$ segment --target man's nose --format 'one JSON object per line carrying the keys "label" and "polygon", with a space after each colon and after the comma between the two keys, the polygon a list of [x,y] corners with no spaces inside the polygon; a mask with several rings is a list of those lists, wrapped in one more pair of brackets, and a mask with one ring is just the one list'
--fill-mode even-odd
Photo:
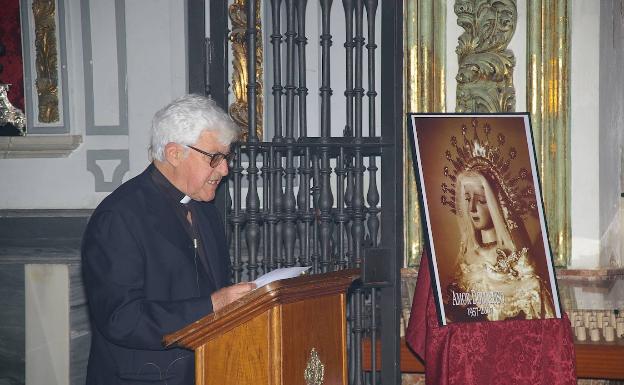
{"label": "man's nose", "polygon": [[229,170],[228,161],[225,159],[223,159],[219,165],[217,167],[222,176],[226,176],[229,172]]}

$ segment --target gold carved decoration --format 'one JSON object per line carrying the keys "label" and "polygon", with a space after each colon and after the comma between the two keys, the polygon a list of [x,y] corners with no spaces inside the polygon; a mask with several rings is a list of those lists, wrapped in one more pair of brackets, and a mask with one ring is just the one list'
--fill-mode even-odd
{"label": "gold carved decoration", "polygon": [[[413,1],[405,0],[405,6],[406,14],[404,27],[405,45],[405,77],[407,86],[405,90],[405,112],[445,112],[446,82],[445,78],[446,0],[423,0]],[[404,218],[409,218],[405,222],[404,237],[406,248],[406,259],[404,263],[404,267],[413,267],[419,264],[423,246],[422,227],[416,180],[412,165],[411,153],[406,135],[404,135],[404,165],[403,176],[405,181],[404,202]]]}
{"label": "gold carved decoration", "polygon": [[315,348],[312,348],[307,364],[306,368],[304,372],[304,377],[307,385],[322,385],[324,382],[324,364],[320,361],[318,353]]}
{"label": "gold carved decoration", "polygon": [[[570,144],[569,43],[569,0],[536,0],[527,3],[527,108],[530,113],[549,234],[556,266],[566,266],[570,255],[570,197],[568,189],[570,178]],[[445,73],[445,0],[405,0],[406,71],[405,112],[445,112]],[[407,266],[416,265],[422,248],[422,232],[415,180],[408,143],[404,140],[406,144],[404,175],[406,181],[405,202],[405,218],[417,218],[406,222],[405,232]],[[504,51],[516,24],[516,10],[510,1],[495,3],[502,17],[492,17],[491,2],[479,0],[457,2],[475,10],[475,5],[486,7],[485,20],[493,21],[487,26],[494,26],[492,38],[500,39],[498,47]],[[496,74],[504,87],[513,83],[505,83],[505,75],[511,79],[512,72],[505,73],[506,67],[498,65],[489,74]],[[504,101],[511,102],[506,93],[500,93],[491,104],[505,106]],[[478,103],[469,101],[464,104],[474,105]],[[505,26],[501,22],[514,24]],[[481,38],[478,32],[474,37]],[[499,61],[505,59],[498,55]]]}
{"label": "gold carved decoration", "polygon": [[9,84],[0,83],[0,128],[6,125],[11,126],[15,129],[18,135],[23,136],[26,134],[26,121],[25,114],[18,108],[12,105],[8,97]]}
{"label": "gold carved decoration", "polygon": [[[246,31],[247,26],[246,3],[247,0],[236,0],[229,7],[229,12],[232,25],[232,30],[229,38],[232,44],[233,58],[233,70],[232,89],[236,100],[229,107],[229,113],[233,120],[243,128],[243,140],[246,140],[248,135],[248,103],[247,88],[249,77],[247,71],[247,60]],[[256,133],[259,138],[263,138],[263,84],[262,80],[263,68],[262,69],[263,58],[261,24],[261,4],[259,0],[255,0],[257,13],[256,34],[257,43],[256,49]]]}
{"label": "gold carved decoration", "polygon": [[36,69],[37,77],[35,81],[38,95],[38,121],[45,123],[59,122],[58,76],[58,61],[56,37],[56,13],[55,0],[33,0],[32,6],[35,28]]}
{"label": "gold carved decoration", "polygon": [[531,115],[531,121],[541,183],[550,243],[553,253],[555,265],[566,266],[571,253],[570,226],[570,107],[570,58],[569,47],[570,41],[568,0],[537,0],[528,2],[528,21],[527,25],[528,41],[527,68],[527,107]]}
{"label": "gold carved decoration", "polygon": [[465,30],[459,38],[459,43],[456,49],[459,63],[459,69],[456,77],[457,83],[456,112],[509,112],[515,110],[515,91],[513,83],[513,69],[515,65],[515,56],[507,47],[514,33],[517,22],[517,11],[516,0],[459,0],[455,2],[454,10],[457,16],[457,24]]}

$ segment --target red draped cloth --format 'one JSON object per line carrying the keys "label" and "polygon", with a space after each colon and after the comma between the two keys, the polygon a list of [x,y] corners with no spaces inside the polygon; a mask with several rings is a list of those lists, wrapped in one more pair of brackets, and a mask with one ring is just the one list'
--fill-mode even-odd
{"label": "red draped cloth", "polygon": [[407,344],[425,363],[426,384],[453,385],[576,385],[575,353],[570,324],[566,314],[562,319],[526,320],[512,320],[489,322],[453,323],[440,327],[431,282],[428,258],[425,252],[421,261],[406,337]]}
{"label": "red draped cloth", "polygon": [[11,84],[8,94],[8,98],[13,105],[24,112],[23,65],[21,43],[21,36],[19,0],[0,0],[0,43],[4,48],[4,54],[0,56],[0,65],[4,68],[0,72],[0,82]]}

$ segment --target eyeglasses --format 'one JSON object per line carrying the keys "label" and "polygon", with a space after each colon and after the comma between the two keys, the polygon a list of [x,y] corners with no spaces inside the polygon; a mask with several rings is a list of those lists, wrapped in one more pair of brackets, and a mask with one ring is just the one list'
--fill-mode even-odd
{"label": "eyeglasses", "polygon": [[209,163],[212,168],[215,168],[220,165],[224,158],[229,166],[231,162],[235,157],[235,153],[232,152],[225,154],[219,152],[215,153],[209,153],[190,145],[185,145],[185,146],[206,156],[210,158],[210,162]]}

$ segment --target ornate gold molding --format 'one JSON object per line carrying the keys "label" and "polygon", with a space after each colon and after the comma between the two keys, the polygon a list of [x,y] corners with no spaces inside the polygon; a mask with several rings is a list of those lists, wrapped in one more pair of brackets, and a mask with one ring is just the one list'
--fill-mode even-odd
{"label": "ornate gold molding", "polygon": [[304,372],[304,378],[307,385],[323,385],[324,381],[324,364],[320,360],[318,353],[315,348],[312,348],[307,363],[306,368]]}
{"label": "ornate gold molding", "polygon": [[[229,107],[229,113],[233,120],[239,124],[243,129],[243,140],[247,139],[248,133],[247,129],[248,125],[248,110],[247,87],[249,77],[247,71],[247,53],[246,38],[247,18],[245,6],[247,0],[236,0],[229,6],[229,12],[232,25],[232,30],[229,38],[232,44],[233,60],[233,66],[232,89],[236,100]],[[260,0],[255,0],[257,12],[256,34],[258,43],[256,46],[256,82],[257,86],[256,113],[257,124],[256,131],[259,138],[263,138],[263,83],[262,79],[263,69],[262,65],[263,59],[261,17],[261,4]]]}
{"label": "ornate gold molding", "polygon": [[513,83],[513,70],[515,66],[515,58],[513,52],[507,48],[517,26],[517,9],[516,0],[456,0],[454,10],[457,17],[457,24],[465,30],[459,38],[459,43],[456,49],[459,63],[459,69],[456,77],[457,83],[456,112],[509,112],[515,110],[515,91]]}
{"label": "ornate gold molding", "polygon": [[33,0],[32,7],[35,29],[36,69],[37,74],[36,85],[38,96],[38,121],[45,123],[59,122],[58,76],[58,60],[56,36],[56,9],[54,0]]}
{"label": "ornate gold molding", "polygon": [[[18,108],[12,105],[8,97],[9,85],[0,82],[0,128],[6,125],[13,128],[18,135],[23,136],[26,134],[26,121],[25,114]],[[3,128],[9,130],[9,127]]]}
{"label": "ornate gold molding", "polygon": [[[446,78],[445,80],[446,0],[404,0],[404,7],[406,14],[404,27],[405,45],[405,76],[407,86],[405,89],[405,112],[445,112],[445,104]],[[412,165],[411,152],[406,135],[404,135],[404,165],[403,176],[405,181],[404,202],[404,218],[410,218],[405,222],[404,237],[406,248],[406,258],[405,265],[411,267],[418,265],[423,245],[422,228],[416,180]]]}
{"label": "ornate gold molding", "polygon": [[570,60],[569,45],[570,41],[568,0],[535,0],[528,3],[528,16],[527,31],[528,35],[527,80],[527,104],[531,117],[532,128],[537,156],[550,243],[553,250],[553,257],[557,266],[566,266],[571,252],[570,229],[570,193],[568,188],[570,181],[570,103],[569,72]]}

